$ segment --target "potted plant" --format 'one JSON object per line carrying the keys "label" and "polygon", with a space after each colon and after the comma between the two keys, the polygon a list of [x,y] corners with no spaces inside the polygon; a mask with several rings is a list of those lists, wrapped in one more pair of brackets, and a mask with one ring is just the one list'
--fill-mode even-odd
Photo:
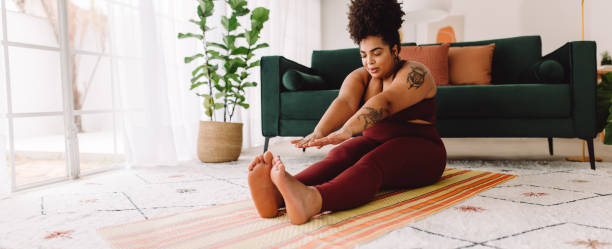
{"label": "potted plant", "polygon": [[[199,26],[199,33],[178,33],[178,39],[190,38],[200,40],[203,47],[203,52],[184,58],[185,63],[197,63],[197,67],[192,72],[191,85],[190,89],[203,99],[204,112],[211,119],[207,121],[200,121],[198,140],[198,158],[203,162],[224,162],[237,160],[240,154],[242,146],[242,123],[231,122],[237,105],[246,109],[250,108],[245,99],[245,88],[257,86],[257,82],[248,82],[249,70],[258,66],[260,62],[255,56],[254,51],[262,48],[269,47],[267,43],[258,43],[263,25],[269,18],[269,9],[259,7],[249,11],[246,0],[225,0],[223,4],[227,4],[232,10],[231,15],[221,17],[222,33],[222,42],[215,42],[207,39],[207,35],[217,29],[207,26],[208,17],[212,16],[215,5],[213,0],[199,0],[196,8],[198,19],[189,21]],[[243,26],[237,19],[242,16],[250,14],[250,27]],[[223,109],[223,123],[215,120],[215,110]]]}
{"label": "potted plant", "polygon": [[612,145],[612,84],[612,73],[607,73],[602,75],[602,80],[597,87],[597,131],[600,132],[605,129],[604,144]]}
{"label": "potted plant", "polygon": [[604,67],[612,67],[612,58],[608,52],[609,51],[604,51],[602,54],[601,66]]}

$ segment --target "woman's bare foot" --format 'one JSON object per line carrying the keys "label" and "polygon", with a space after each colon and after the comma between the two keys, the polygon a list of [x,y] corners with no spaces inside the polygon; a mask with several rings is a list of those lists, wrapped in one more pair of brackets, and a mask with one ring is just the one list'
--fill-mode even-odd
{"label": "woman's bare foot", "polygon": [[248,182],[252,198],[256,208],[261,217],[266,218],[271,218],[276,216],[279,208],[283,202],[281,194],[271,180],[270,175],[272,164],[273,156],[271,152],[267,151],[265,154],[255,157],[248,167],[249,173],[248,178]]}
{"label": "woman's bare foot", "polygon": [[273,162],[273,166],[270,175],[272,180],[282,195],[285,202],[286,210],[292,224],[297,225],[304,224],[312,217],[320,212],[322,207],[322,198],[318,190],[314,187],[305,185],[296,179],[290,174],[285,171],[285,167],[278,157],[276,157]]}

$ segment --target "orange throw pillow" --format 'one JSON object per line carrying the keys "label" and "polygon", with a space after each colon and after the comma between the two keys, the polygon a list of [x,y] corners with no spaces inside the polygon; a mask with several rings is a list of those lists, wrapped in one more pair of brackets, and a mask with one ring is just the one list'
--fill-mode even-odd
{"label": "orange throw pillow", "polygon": [[423,46],[402,46],[399,56],[403,60],[420,62],[426,66],[432,74],[437,86],[445,86],[449,85],[449,66],[448,62],[449,48],[449,44],[446,43],[441,45]]}
{"label": "orange throw pillow", "polygon": [[449,80],[451,85],[487,85],[491,84],[492,61],[495,44],[477,46],[453,47],[449,48]]}

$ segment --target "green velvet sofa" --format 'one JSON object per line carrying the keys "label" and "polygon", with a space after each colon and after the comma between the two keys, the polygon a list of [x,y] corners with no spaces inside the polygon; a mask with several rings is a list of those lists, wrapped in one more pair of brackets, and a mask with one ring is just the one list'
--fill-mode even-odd
{"label": "green velvet sofa", "polygon": [[[592,41],[575,41],[569,42],[549,54],[542,56],[540,36],[521,36],[509,38],[466,42],[451,43],[451,47],[456,46],[482,45],[495,43],[492,67],[492,85],[463,85],[439,86],[437,97],[437,127],[442,137],[537,137],[548,138],[549,154],[553,155],[552,138],[579,138],[587,141],[591,167],[595,170],[593,139],[596,135],[596,44]],[[263,56],[261,61],[262,134],[266,139],[263,151],[267,150],[269,139],[276,136],[304,136],[312,132],[327,108],[336,97],[344,78],[353,70],[362,66],[359,53],[357,48],[313,51],[311,59],[312,63],[310,67],[304,66],[280,56]],[[288,90],[283,78],[288,79],[285,73],[293,70],[309,75],[325,82],[325,88],[318,84],[316,88],[303,87],[303,90]],[[542,67],[551,64],[559,66],[551,74],[550,68]]]}

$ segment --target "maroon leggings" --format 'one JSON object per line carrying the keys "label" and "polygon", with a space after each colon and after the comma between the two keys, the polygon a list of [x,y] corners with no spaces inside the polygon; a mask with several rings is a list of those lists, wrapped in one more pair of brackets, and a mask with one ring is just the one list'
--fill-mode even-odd
{"label": "maroon leggings", "polygon": [[323,160],[310,166],[295,176],[303,184],[317,187],[322,197],[322,211],[336,211],[354,208],[372,201],[379,190],[383,189],[414,188],[433,184],[439,180],[446,166],[446,151],[435,126],[409,123],[400,123],[384,120],[363,132],[363,136],[353,138],[333,148]]}

